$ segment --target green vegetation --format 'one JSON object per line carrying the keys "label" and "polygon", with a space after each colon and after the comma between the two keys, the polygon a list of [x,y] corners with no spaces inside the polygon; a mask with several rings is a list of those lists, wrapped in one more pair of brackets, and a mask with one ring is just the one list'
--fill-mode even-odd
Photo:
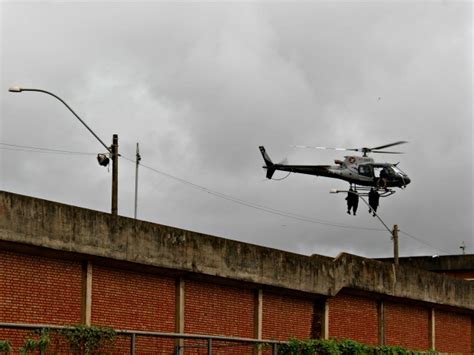
{"label": "green vegetation", "polygon": [[[25,341],[22,347],[18,349],[21,355],[34,354],[53,354],[57,353],[55,346],[62,344],[68,348],[68,352],[76,354],[87,355],[103,353],[105,349],[110,349],[115,344],[116,333],[113,329],[91,326],[79,325],[58,330],[48,329],[35,330]],[[13,351],[10,342],[0,341],[0,355],[8,354]]]}
{"label": "green vegetation", "polygon": [[[427,354],[427,352],[415,351],[411,351],[398,346],[373,346],[364,344],[351,340],[323,340],[315,339],[303,341],[292,339],[288,344],[280,345],[279,348],[279,354],[284,355],[416,355]],[[437,354],[436,352],[430,351],[429,354]]]}
{"label": "green vegetation", "polygon": [[26,339],[24,345],[19,350],[20,354],[24,355],[32,353],[40,352],[41,354],[45,353],[45,352],[51,343],[51,338],[49,334],[49,329],[44,329],[40,331],[35,331],[32,335],[32,337]]}
{"label": "green vegetation", "polygon": [[72,328],[66,328],[60,331],[60,334],[63,335],[69,344],[70,350],[76,353],[88,355],[99,352],[97,350],[111,346],[115,342],[116,332],[110,328],[102,328],[100,327],[79,325]]}
{"label": "green vegetation", "polygon": [[6,355],[12,352],[12,348],[10,342],[2,340],[0,340],[0,355]]}

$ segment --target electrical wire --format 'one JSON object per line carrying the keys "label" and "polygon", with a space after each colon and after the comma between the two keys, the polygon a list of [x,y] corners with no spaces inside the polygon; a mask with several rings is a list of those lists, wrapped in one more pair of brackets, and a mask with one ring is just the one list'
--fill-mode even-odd
{"label": "electrical wire", "polygon": [[404,235],[410,238],[419,242],[420,243],[430,247],[438,251],[440,251],[447,254],[449,254],[451,253],[445,250],[441,249],[440,249],[431,245],[425,241],[410,234],[402,230],[399,231],[399,232]]}
{"label": "electrical wire", "polygon": [[44,153],[59,154],[63,154],[84,155],[97,155],[97,153],[80,152],[74,151],[54,149],[30,146],[21,145],[4,143],[0,142],[1,147],[0,148],[0,149],[5,150],[17,151],[30,152]]}
{"label": "electrical wire", "polygon": [[[228,201],[232,202],[269,213],[305,222],[340,228],[373,231],[385,231],[385,229],[377,228],[362,227],[350,225],[346,225],[300,215],[290,212],[281,210],[255,203],[244,200],[225,194],[219,192],[194,183],[172,175],[146,165],[140,163],[141,166],[163,176],[170,178],[196,189],[210,194]],[[404,235],[435,250],[448,254],[448,252],[432,245],[423,240],[403,231],[399,231]],[[135,163],[135,161],[124,156],[120,157],[132,163]],[[384,224],[387,229],[388,227]]]}
{"label": "electrical wire", "polygon": [[[374,231],[385,231],[384,229],[355,226],[342,224],[320,219],[317,219],[274,208],[244,200],[213,190],[167,173],[146,165],[140,163],[140,165],[149,170],[189,186],[193,188],[223,199],[232,202],[248,207],[272,214],[305,222],[323,225],[337,228]],[[57,154],[83,155],[90,156],[96,155],[97,153],[82,152],[56,149],[23,145],[4,143],[0,142],[0,150],[5,150],[27,152],[34,153]],[[415,236],[401,229],[400,233],[418,242],[435,250],[448,254],[450,253],[442,249],[438,248]],[[124,156],[120,157],[130,162],[135,163],[135,161]]]}
{"label": "electrical wire", "polygon": [[[337,223],[320,219],[317,219],[281,210],[244,200],[213,190],[167,173],[146,165],[140,163],[141,166],[156,173],[182,183],[196,189],[226,200],[232,202],[265,212],[293,219],[311,223],[347,229],[352,229],[372,231],[384,231],[383,229],[377,228],[362,227]],[[135,161],[125,156],[121,156],[121,158],[135,164]]]}

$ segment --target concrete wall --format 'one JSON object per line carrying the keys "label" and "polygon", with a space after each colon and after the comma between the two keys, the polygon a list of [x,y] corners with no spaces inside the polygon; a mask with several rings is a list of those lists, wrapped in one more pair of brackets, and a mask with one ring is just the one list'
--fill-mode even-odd
{"label": "concrete wall", "polygon": [[396,269],[390,264],[342,253],[337,259],[314,255],[310,257],[165,226],[112,215],[0,191],[0,240],[19,243],[137,263],[172,270],[183,273],[190,272],[304,292],[329,296],[337,294],[342,288],[351,288],[417,300],[442,304],[474,310],[474,285],[416,269],[402,266]]}
{"label": "concrete wall", "polygon": [[[446,275],[456,278],[474,282],[474,254],[468,254],[466,255],[458,255],[428,256],[406,257],[399,259],[400,264],[414,268],[421,269]],[[378,260],[390,263],[394,262],[392,258],[383,258]]]}
{"label": "concrete wall", "polygon": [[[467,254],[465,255],[454,255],[430,256],[425,256],[405,257],[399,258],[399,263],[403,265],[435,272],[439,272],[450,271],[454,272],[467,271],[474,271],[474,254]],[[392,262],[393,258],[381,258],[380,261]]]}

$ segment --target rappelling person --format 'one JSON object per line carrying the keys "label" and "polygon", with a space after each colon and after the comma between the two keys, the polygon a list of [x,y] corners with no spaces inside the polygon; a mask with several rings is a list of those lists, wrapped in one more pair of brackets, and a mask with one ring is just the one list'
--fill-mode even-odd
{"label": "rappelling person", "polygon": [[348,192],[346,199],[347,203],[347,213],[350,214],[351,208],[353,211],[353,215],[356,215],[356,212],[358,207],[359,197],[357,193],[356,191],[351,188]]}
{"label": "rappelling person", "polygon": [[376,216],[376,212],[379,205],[379,193],[372,187],[370,191],[368,197],[370,209],[369,207],[369,213],[373,212],[373,216]]}

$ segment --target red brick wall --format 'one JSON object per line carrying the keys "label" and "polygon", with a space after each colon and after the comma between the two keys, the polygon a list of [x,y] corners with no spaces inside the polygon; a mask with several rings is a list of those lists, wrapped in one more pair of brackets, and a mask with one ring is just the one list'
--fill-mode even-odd
{"label": "red brick wall", "polygon": [[[219,341],[213,340],[212,345],[212,355],[255,355],[256,346],[251,345],[242,343],[230,342]],[[208,355],[207,344],[207,340],[194,340],[190,339],[185,341],[185,348],[184,355]],[[268,355],[264,351],[262,355]]]}
{"label": "red brick wall", "polygon": [[430,347],[430,328],[429,324],[430,316],[430,312],[428,308],[407,304],[385,302],[385,339],[387,345],[397,345],[405,347],[412,350],[428,350]]}
{"label": "red brick wall", "polygon": [[175,279],[158,275],[136,272],[93,265],[92,280],[92,324],[122,329],[145,330],[152,331],[175,332],[175,298],[176,292]]}
{"label": "red brick wall", "polygon": [[190,280],[185,280],[185,333],[221,335],[254,338],[254,323],[255,291],[246,289]]}
{"label": "red brick wall", "polygon": [[361,342],[374,345],[378,344],[378,316],[377,301],[370,299],[357,296],[340,293],[329,300],[329,337],[352,339]]}
{"label": "red brick wall", "polygon": [[[120,329],[166,332],[175,332],[176,288],[176,282],[174,278],[158,275],[111,268],[97,265],[92,265],[92,324]],[[174,340],[146,337],[136,337],[136,354],[145,354],[149,353],[160,354],[173,354]],[[114,352],[127,353],[130,349],[130,337],[121,336],[115,346]]]}
{"label": "red brick wall", "polygon": [[443,352],[456,352],[466,354],[472,354],[474,350],[472,346],[471,338],[472,334],[471,317],[467,315],[452,313],[436,310],[435,313],[435,333],[436,331],[435,344],[436,350]]}
{"label": "red brick wall", "polygon": [[[15,253],[0,250],[0,322],[60,324],[76,324],[81,322],[82,286],[82,266],[80,262]],[[92,324],[113,327],[113,328],[169,332],[175,332],[176,292],[176,280],[170,277],[93,265],[92,284]],[[185,279],[185,333],[211,334],[253,338],[255,330],[254,314],[257,302],[255,290]],[[313,300],[263,292],[263,338],[285,340],[294,337],[305,339],[314,334],[314,324],[317,314]],[[378,327],[377,300],[342,293],[329,300],[329,333],[330,337],[349,338],[371,344],[378,344]],[[399,345],[412,349],[426,350],[430,348],[429,331],[430,310],[426,307],[401,303],[385,302],[385,342],[389,345]],[[436,348],[442,352],[473,353],[472,338],[473,331],[471,316],[436,310]],[[137,353],[173,353],[174,340],[137,337]],[[247,354],[252,352],[252,346],[228,346],[231,344],[216,342],[215,353],[230,354]],[[28,331],[21,331],[0,329],[0,339],[10,339],[18,349]],[[129,352],[130,338],[125,336],[116,343],[116,350],[121,353]],[[202,348],[189,349],[190,354],[206,351]],[[196,341],[188,340],[186,345],[195,344]]]}
{"label": "red brick wall", "polygon": [[62,324],[76,324],[81,322],[82,272],[82,266],[80,262],[55,259],[38,256],[24,255],[0,250],[0,322]]}
{"label": "red brick wall", "polygon": [[264,339],[275,340],[288,340],[293,337],[301,339],[306,339],[311,338],[313,314],[313,301],[309,299],[299,298],[263,292],[263,314],[262,331]]}

